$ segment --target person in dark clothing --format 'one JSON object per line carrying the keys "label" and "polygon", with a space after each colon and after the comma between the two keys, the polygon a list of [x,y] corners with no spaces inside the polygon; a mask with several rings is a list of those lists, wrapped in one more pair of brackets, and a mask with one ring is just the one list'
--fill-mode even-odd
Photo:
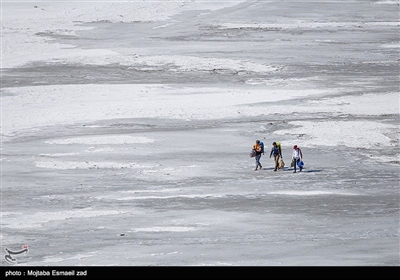
{"label": "person in dark clothing", "polygon": [[282,158],[282,152],[280,146],[278,146],[276,142],[273,142],[273,147],[271,148],[270,157],[271,158],[273,154],[274,158],[275,166],[274,171],[277,171],[279,164],[279,158]]}

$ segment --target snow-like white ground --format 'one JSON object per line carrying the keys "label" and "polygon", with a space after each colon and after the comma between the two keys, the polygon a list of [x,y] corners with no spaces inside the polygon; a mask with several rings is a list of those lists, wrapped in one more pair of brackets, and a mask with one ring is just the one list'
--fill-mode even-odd
{"label": "snow-like white ground", "polygon": [[[399,112],[399,1],[56,1],[1,1],[1,60],[2,76],[1,119],[1,249],[19,250],[24,245],[30,246],[29,254],[18,258],[18,265],[117,265],[273,266],[298,265],[399,265]],[[270,143],[281,140],[286,168],[273,173],[273,160],[268,158]],[[267,151],[261,159],[264,169],[254,172],[254,160],[247,156],[256,138],[266,142]],[[304,152],[305,171],[294,175],[290,167],[291,147],[298,144]],[[2,257],[2,265],[13,265]]]}

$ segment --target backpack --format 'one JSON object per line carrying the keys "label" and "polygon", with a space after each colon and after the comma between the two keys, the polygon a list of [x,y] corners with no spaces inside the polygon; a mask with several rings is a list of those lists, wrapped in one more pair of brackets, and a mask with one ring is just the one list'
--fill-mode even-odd
{"label": "backpack", "polygon": [[261,148],[261,153],[264,153],[264,143],[262,142],[260,142]]}

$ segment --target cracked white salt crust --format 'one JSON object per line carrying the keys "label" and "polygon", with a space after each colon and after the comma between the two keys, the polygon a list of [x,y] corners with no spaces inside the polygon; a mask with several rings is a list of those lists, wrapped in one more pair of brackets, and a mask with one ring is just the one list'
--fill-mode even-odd
{"label": "cracked white salt crust", "polygon": [[316,145],[327,146],[346,146],[356,148],[366,147],[389,146],[391,143],[391,138],[385,135],[386,132],[397,129],[397,126],[393,125],[370,121],[294,121],[289,123],[294,126],[293,128],[275,131],[275,134],[280,135],[294,135],[292,136],[303,135],[296,140],[297,145],[304,147],[312,147]]}

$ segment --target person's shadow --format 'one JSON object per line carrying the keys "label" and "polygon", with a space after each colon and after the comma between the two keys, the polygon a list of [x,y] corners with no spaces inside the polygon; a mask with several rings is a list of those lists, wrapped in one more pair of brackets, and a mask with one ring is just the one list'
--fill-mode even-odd
{"label": "person's shadow", "polygon": [[[301,172],[308,173],[320,172],[324,170],[320,169],[309,169],[303,168]],[[292,167],[285,167],[284,166],[283,171],[294,171],[294,168]],[[297,172],[299,172],[299,170],[297,167]],[[279,169],[277,170],[281,170],[283,169]],[[273,169],[272,167],[271,169]]]}
{"label": "person's shadow", "polygon": [[274,168],[273,167],[267,168],[263,167],[262,170],[273,170]]}

